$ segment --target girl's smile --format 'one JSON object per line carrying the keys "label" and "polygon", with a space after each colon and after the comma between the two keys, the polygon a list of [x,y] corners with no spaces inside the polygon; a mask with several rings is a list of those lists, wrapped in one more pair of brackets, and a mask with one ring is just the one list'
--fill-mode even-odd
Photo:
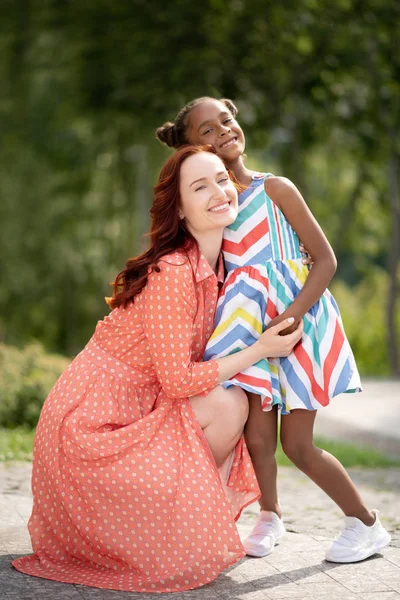
{"label": "girl's smile", "polygon": [[236,160],[243,154],[245,146],[245,140],[243,132],[240,126],[222,102],[213,99],[209,99],[194,107],[189,113],[187,129],[187,133],[190,143],[201,145],[206,144],[212,145],[222,157],[229,163]]}

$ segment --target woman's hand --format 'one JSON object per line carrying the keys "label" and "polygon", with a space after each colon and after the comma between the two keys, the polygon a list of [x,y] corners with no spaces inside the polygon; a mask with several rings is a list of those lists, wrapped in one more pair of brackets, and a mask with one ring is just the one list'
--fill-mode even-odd
{"label": "woman's hand", "polygon": [[313,265],[313,260],[311,256],[308,251],[302,243],[300,241],[299,248],[300,252],[303,254],[307,254],[307,256],[303,256],[302,261],[303,264],[306,265]]}
{"label": "woman's hand", "polygon": [[287,329],[294,326],[294,318],[289,318],[267,329],[260,337],[257,343],[262,345],[263,349],[262,350],[266,358],[285,357],[289,355],[302,336],[303,330],[303,323],[301,319],[295,330],[291,333],[280,335]]}

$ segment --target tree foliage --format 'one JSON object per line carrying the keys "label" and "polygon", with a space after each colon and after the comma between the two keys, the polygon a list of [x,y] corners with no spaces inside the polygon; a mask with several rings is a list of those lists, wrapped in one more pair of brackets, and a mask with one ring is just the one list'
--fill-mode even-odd
{"label": "tree foliage", "polygon": [[[399,373],[398,291],[400,207],[398,184],[400,111],[400,4],[383,0],[336,0],[301,0],[279,3],[263,0],[147,1],[143,0],[30,0],[0,2],[0,135],[0,200],[1,238],[0,339],[20,345],[37,338],[50,349],[72,354],[79,350],[107,309],[103,297],[109,294],[108,283],[121,268],[127,257],[140,250],[155,177],[167,153],[154,138],[154,129],[175,114],[183,103],[202,94],[232,97],[240,108],[239,116],[247,135],[249,160],[261,168],[285,174],[298,185],[330,239],[339,258],[338,279],[350,288],[366,283],[372,269],[380,268],[379,289],[370,289],[384,309],[383,330],[370,343],[380,344],[392,373]],[[358,295],[348,296],[356,303]]]}

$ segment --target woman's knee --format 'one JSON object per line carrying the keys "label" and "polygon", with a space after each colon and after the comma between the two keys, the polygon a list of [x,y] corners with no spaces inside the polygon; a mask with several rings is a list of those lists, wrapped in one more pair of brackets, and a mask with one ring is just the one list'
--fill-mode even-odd
{"label": "woman's knee", "polygon": [[207,420],[209,424],[216,421],[223,423],[229,428],[230,424],[233,428],[243,429],[247,419],[249,410],[248,402],[246,394],[242,389],[235,386],[226,389],[221,386],[216,386],[206,397],[197,396],[190,399],[192,405],[195,410],[202,414],[202,420]]}
{"label": "woman's knee", "polygon": [[226,389],[221,386],[217,386],[213,392],[213,401],[217,417],[224,419],[230,422],[238,423],[239,426],[243,428],[247,420],[249,412],[249,406],[246,394],[242,389],[236,386],[231,386],[230,388]]}

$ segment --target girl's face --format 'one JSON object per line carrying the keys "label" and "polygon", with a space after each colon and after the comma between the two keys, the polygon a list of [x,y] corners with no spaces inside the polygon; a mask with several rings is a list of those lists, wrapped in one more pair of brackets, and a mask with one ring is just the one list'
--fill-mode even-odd
{"label": "girl's face", "polygon": [[189,114],[186,134],[189,143],[197,145],[204,145],[208,144],[212,145],[220,156],[228,163],[233,161],[243,154],[245,146],[245,140],[243,132],[239,125],[227,108],[223,103],[217,100],[210,99],[203,102],[192,109]]}
{"label": "girl's face", "polygon": [[180,175],[180,191],[181,203],[179,211],[179,216],[184,218],[186,227],[194,236],[217,229],[223,229],[234,222],[238,213],[238,196],[237,191],[229,176],[225,166],[217,155],[207,152],[202,152],[188,157],[182,164]]}

